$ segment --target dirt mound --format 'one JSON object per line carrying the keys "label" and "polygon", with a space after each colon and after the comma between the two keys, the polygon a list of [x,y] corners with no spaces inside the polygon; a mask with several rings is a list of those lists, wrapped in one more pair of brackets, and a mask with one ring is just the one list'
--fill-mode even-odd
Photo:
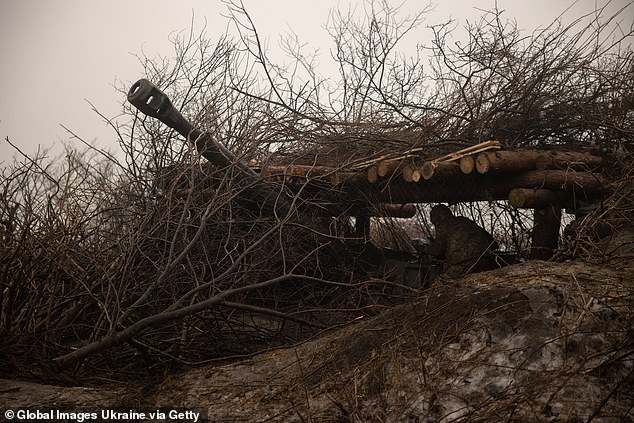
{"label": "dirt mound", "polygon": [[294,348],[273,351],[237,364],[196,369],[164,382],[151,400],[158,406],[168,400],[182,406],[208,408],[210,421],[447,421],[458,419],[473,421],[514,419],[525,420],[565,420],[632,416],[634,363],[633,296],[634,279],[624,263],[603,267],[576,262],[563,263],[531,262],[466,278],[458,284],[439,284],[414,303],[395,308],[375,318],[367,320]]}
{"label": "dirt mound", "polygon": [[208,409],[209,421],[380,421],[387,422],[528,420],[535,421],[586,420],[609,421],[632,418],[634,399],[634,281],[631,263],[623,260],[600,266],[580,262],[556,263],[535,261],[475,275],[458,281],[441,281],[413,303],[404,305],[292,348],[274,350],[235,364],[198,368],[168,378],[156,387],[104,389],[70,388],[2,380],[0,406],[129,407],[145,408],[164,405]]}
{"label": "dirt mound", "polygon": [[0,379],[0,409],[41,409],[54,407],[58,409],[70,409],[89,408],[93,412],[96,408],[118,406],[118,400],[123,393],[123,389],[110,389],[79,387],[63,387],[24,381]]}

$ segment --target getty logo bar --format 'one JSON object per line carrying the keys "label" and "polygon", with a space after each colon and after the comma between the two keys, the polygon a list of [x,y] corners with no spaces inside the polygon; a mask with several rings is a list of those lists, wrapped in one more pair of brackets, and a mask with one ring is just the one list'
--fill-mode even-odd
{"label": "getty logo bar", "polygon": [[138,421],[146,420],[151,421],[171,421],[192,422],[196,423],[205,419],[201,417],[201,411],[185,410],[157,410],[149,412],[142,412],[130,410],[124,411],[105,409],[98,411],[75,411],[18,409],[20,410],[6,410],[3,415],[7,421],[53,421],[57,420],[70,421],[74,421],[81,423],[92,420],[127,421],[133,420]]}

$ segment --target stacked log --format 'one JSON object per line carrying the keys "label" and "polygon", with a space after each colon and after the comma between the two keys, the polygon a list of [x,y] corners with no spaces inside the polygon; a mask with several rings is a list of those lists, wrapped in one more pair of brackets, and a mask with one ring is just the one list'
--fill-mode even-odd
{"label": "stacked log", "polygon": [[471,174],[475,168],[475,160],[473,155],[469,155],[461,158],[459,163],[459,167],[462,173],[467,174]]}
{"label": "stacked log", "polygon": [[398,173],[403,171],[407,167],[404,159],[394,159],[390,160],[385,160],[381,161],[377,164],[368,167],[367,174],[367,178],[368,182],[372,183],[376,183],[382,178],[391,177]]}
{"label": "stacked log", "polygon": [[419,182],[421,178],[421,172],[419,168],[417,166],[413,165],[408,165],[403,168],[402,173],[403,180],[406,182]]}
{"label": "stacked log", "polygon": [[[598,195],[606,184],[595,171],[602,165],[602,158],[588,153],[557,151],[526,150],[528,151],[485,151],[474,154],[461,156],[460,160],[448,161],[427,161],[420,165],[413,164],[401,165],[391,162],[389,169],[393,171],[401,170],[406,186],[384,182],[371,191],[381,190],[380,198],[395,197],[400,202],[457,202],[508,199],[513,206],[527,208],[541,208],[547,205],[556,203],[560,204],[569,203],[572,196],[584,197]],[[373,179],[367,178],[373,184],[379,182],[379,178]]]}
{"label": "stacked log", "polygon": [[549,152],[544,152],[536,159],[536,168],[541,170],[548,169],[562,169],[583,170],[594,171],[600,169],[603,163],[602,157],[596,156],[589,153],[566,151],[547,151]]}
{"label": "stacked log", "polygon": [[512,172],[518,172],[535,169],[536,160],[542,153],[538,151],[499,151],[495,152],[487,152],[481,153],[476,156],[474,161],[475,168],[479,174],[485,174],[491,172],[503,173]]}
{"label": "stacked log", "polygon": [[[602,158],[588,153],[556,151],[497,151],[493,152],[485,152],[478,154],[475,158],[475,167],[480,174],[485,174],[491,172],[501,173],[518,172],[535,169],[540,170],[552,169],[583,170],[591,171],[599,169],[602,164]],[[472,173],[469,171],[464,171],[464,173]]]}
{"label": "stacked log", "polygon": [[385,177],[394,173],[398,171],[405,163],[401,160],[387,160],[381,162],[378,164],[377,173],[379,177]]}
{"label": "stacked log", "polygon": [[377,182],[379,178],[378,171],[378,166],[370,166],[368,169],[367,177],[368,181],[369,182],[373,184]]}
{"label": "stacked log", "polygon": [[567,194],[563,191],[547,189],[533,188],[535,189],[519,188],[515,188],[509,193],[508,200],[511,205],[517,208],[543,208],[553,204],[565,204]]}
{"label": "stacked log", "polygon": [[[454,173],[459,163],[463,173],[470,173],[475,168],[474,161],[474,154],[501,148],[501,144],[497,141],[486,141],[484,142],[470,146],[461,150],[444,155],[432,161],[423,162],[422,164],[414,162],[410,159],[416,158],[414,152],[421,152],[425,150],[420,148],[408,150],[408,153],[399,157],[388,159],[384,156],[378,159],[365,162],[370,165],[367,168],[367,180],[372,184],[378,183],[382,178],[395,176],[400,173],[404,181],[410,183],[417,183],[422,179],[427,180],[431,179],[434,174],[444,175]],[[466,166],[470,166],[468,171]]]}
{"label": "stacked log", "polygon": [[507,199],[514,207],[531,208],[542,208],[551,204],[569,204],[574,196],[584,199],[598,195],[604,189],[605,181],[594,171],[602,166],[602,158],[588,153],[557,151],[480,151],[473,149],[477,154],[448,155],[452,161],[432,161],[416,162],[410,156],[399,159],[384,159],[369,166],[365,172],[327,166],[292,165],[284,166],[267,166],[262,168],[261,175],[267,178],[300,178],[315,179],[337,185],[344,184],[348,187],[343,192],[354,193],[357,199],[358,190],[382,203],[460,202]]}
{"label": "stacked log", "polygon": [[586,198],[598,195],[605,186],[605,181],[594,171],[602,166],[602,158],[588,153],[557,151],[480,151],[473,149],[477,154],[448,155],[452,161],[439,160],[416,162],[410,156],[399,159],[385,159],[375,162],[364,171],[326,166],[292,165],[282,166],[266,166],[261,169],[261,175],[271,179],[299,178],[314,179],[348,187],[344,192],[354,188],[355,199],[358,188],[371,198],[376,198],[385,203],[458,202],[507,199],[513,206],[525,208],[542,208],[549,204],[569,204],[572,197]]}
{"label": "stacked log", "polygon": [[514,189],[521,188],[529,190],[547,190],[563,192],[566,197],[585,199],[599,195],[607,184],[599,175],[589,172],[572,172],[561,170],[533,170],[516,174],[496,175],[492,174],[482,175],[478,174],[453,176],[436,176],[428,181],[422,180],[418,183],[405,183],[401,181],[397,181],[374,184],[370,185],[365,194],[379,202],[396,203],[422,203],[445,202],[451,203],[481,201],[508,200],[510,194]]}
{"label": "stacked log", "polygon": [[422,176],[424,180],[431,180],[435,176],[441,176],[445,177],[450,176],[455,176],[460,174],[460,165],[454,162],[440,162],[436,163],[429,161],[424,163],[421,170]]}
{"label": "stacked log", "polygon": [[[595,171],[602,166],[602,158],[587,153],[556,151],[492,151],[488,150],[454,157],[449,161],[436,160],[423,163],[420,167],[403,166],[404,184],[380,184],[370,191],[376,199],[386,202],[447,202],[451,203],[490,200],[508,200],[513,207],[533,209],[534,221],[530,257],[536,259],[550,259],[558,246],[562,207],[574,206],[575,200],[590,200],[601,195],[607,183]],[[422,178],[416,178],[417,170]]]}

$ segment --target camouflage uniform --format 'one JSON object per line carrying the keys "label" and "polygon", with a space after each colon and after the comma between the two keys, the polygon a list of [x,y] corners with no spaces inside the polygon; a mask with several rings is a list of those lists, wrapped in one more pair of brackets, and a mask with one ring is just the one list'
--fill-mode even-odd
{"label": "camouflage uniform", "polygon": [[463,276],[468,273],[486,270],[494,267],[494,261],[489,251],[497,248],[497,244],[490,234],[470,219],[460,216],[455,216],[447,206],[437,205],[432,209],[430,217],[435,227],[435,238],[430,246],[426,249],[427,253],[444,260],[444,267],[443,274],[454,278]]}

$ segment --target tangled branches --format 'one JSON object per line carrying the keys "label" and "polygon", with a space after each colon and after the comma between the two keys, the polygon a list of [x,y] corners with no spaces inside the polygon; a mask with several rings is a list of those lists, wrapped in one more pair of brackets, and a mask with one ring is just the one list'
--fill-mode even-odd
{"label": "tangled branches", "polygon": [[[312,226],[296,216],[296,209],[266,211],[244,194],[255,188],[235,177],[236,163],[221,168],[202,161],[193,147],[180,141],[177,134],[125,105],[125,120],[108,121],[117,135],[123,159],[68,150],[64,160],[56,164],[39,155],[5,167],[0,185],[0,319],[2,372],[55,373],[40,365],[47,362],[85,376],[96,369],[144,372],[167,363],[189,364],[250,354],[268,347],[297,341],[376,310],[391,300],[389,285],[358,262],[372,261],[358,244],[344,242],[347,227],[334,234],[316,230],[331,223],[329,219]],[[239,161],[351,165],[387,153],[425,146],[424,154],[433,155],[459,144],[497,138],[509,147],[565,147],[573,149],[599,149],[614,156],[616,166],[631,159],[634,138],[633,113],[634,55],[620,42],[632,35],[632,27],[615,39],[608,31],[612,18],[553,25],[526,38],[496,10],[486,14],[479,24],[468,27],[468,42],[451,47],[451,25],[434,26],[429,72],[420,46],[418,57],[405,61],[395,52],[399,41],[419,28],[422,14],[401,20],[387,2],[373,3],[361,21],[350,15],[333,13],[328,29],[333,37],[341,84],[319,77],[311,61],[291,39],[284,45],[297,66],[285,68],[270,63],[251,18],[240,3],[228,2],[230,15],[241,35],[237,41],[227,36],[214,43],[193,32],[175,37],[174,61],[154,61],[140,56],[148,78],[165,90],[182,113],[237,155]],[[275,190],[294,204],[305,202],[302,185],[291,191],[282,183]],[[481,208],[466,208],[486,226],[500,226],[501,217],[488,220]],[[520,232],[510,231],[509,245],[522,245],[522,216],[512,215]],[[396,232],[400,222],[378,222],[379,227]]]}

